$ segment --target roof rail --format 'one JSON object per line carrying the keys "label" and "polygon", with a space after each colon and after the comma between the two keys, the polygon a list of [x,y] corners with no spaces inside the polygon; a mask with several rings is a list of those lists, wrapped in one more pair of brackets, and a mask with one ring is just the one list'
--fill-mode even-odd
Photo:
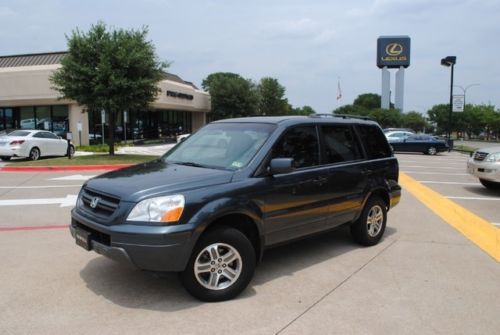
{"label": "roof rail", "polygon": [[346,119],[351,118],[365,120],[369,120],[373,121],[374,119],[368,116],[353,115],[347,114],[325,114],[315,113],[317,114],[312,114],[308,116],[314,118],[319,118],[336,117]]}

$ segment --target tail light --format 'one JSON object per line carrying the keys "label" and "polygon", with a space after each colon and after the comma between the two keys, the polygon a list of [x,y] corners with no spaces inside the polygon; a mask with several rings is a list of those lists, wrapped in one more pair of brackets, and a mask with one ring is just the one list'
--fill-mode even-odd
{"label": "tail light", "polygon": [[17,145],[20,145],[24,143],[26,141],[22,140],[15,140],[11,142],[10,143],[11,146]]}

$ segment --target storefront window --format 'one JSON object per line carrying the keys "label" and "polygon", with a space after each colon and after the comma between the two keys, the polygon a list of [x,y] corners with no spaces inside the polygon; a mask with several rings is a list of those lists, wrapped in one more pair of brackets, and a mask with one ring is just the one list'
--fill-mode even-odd
{"label": "storefront window", "polygon": [[3,111],[4,115],[5,125],[5,129],[11,129],[15,128],[14,121],[13,109],[11,108],[5,108]]}
{"label": "storefront window", "polygon": [[39,106],[37,107],[36,108],[36,129],[49,130],[51,130],[51,127],[50,106]]}
{"label": "storefront window", "polygon": [[35,125],[35,120],[34,107],[21,107],[20,110],[20,129],[35,129],[36,123]]}
{"label": "storefront window", "polygon": [[[68,122],[68,105],[58,105],[56,106],[52,106],[52,120],[51,118],[52,124],[51,131],[57,135],[62,137],[66,135],[69,127]],[[38,117],[38,112],[37,115]]]}

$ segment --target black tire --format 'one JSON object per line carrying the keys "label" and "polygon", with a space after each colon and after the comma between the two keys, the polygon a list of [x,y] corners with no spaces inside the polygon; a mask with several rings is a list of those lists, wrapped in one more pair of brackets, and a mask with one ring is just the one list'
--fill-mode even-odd
{"label": "black tire", "polygon": [[9,156],[3,156],[1,157],[0,158],[2,161],[10,161],[11,157]]}
{"label": "black tire", "polygon": [[[383,236],[385,230],[387,218],[387,211],[385,202],[379,196],[372,196],[367,202],[358,220],[353,223],[350,228],[353,239],[359,244],[365,246],[372,246],[377,244]],[[372,220],[376,220],[375,224]]]}
{"label": "black tire", "polygon": [[430,155],[435,155],[437,154],[437,150],[436,147],[432,146],[426,149],[428,150],[425,153],[425,154]]}
{"label": "black tire", "polygon": [[[197,299],[208,302],[222,301],[231,299],[238,295],[247,287],[253,276],[256,264],[256,259],[255,250],[251,242],[243,233],[236,229],[224,226],[221,226],[208,231],[201,237],[193,251],[190,259],[185,270],[180,275],[181,282],[187,291]],[[225,272],[231,275],[235,274],[235,278],[234,283]],[[199,265],[200,273],[196,273],[195,264]],[[232,260],[226,263],[223,256]],[[209,281],[214,278],[215,286]],[[213,255],[214,250],[218,251]],[[197,259],[202,262],[197,263]],[[208,250],[210,246],[210,253]]]}
{"label": "black tire", "polygon": [[40,157],[40,150],[36,147],[35,147],[31,149],[29,155],[29,159],[34,161],[39,159]]}
{"label": "black tire", "polygon": [[489,189],[496,190],[500,190],[500,183],[486,180],[484,179],[479,179],[482,185]]}
{"label": "black tire", "polygon": [[[73,157],[75,153],[75,148],[72,144],[70,147],[70,151],[69,153],[70,157]],[[68,156],[67,154],[66,156]]]}

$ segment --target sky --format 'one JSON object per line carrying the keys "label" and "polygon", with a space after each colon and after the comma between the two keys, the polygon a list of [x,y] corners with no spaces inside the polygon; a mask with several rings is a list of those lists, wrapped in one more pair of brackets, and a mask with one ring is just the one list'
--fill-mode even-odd
{"label": "sky", "polygon": [[[497,62],[500,57],[500,0],[354,0],[350,1],[324,0],[270,0],[264,1],[216,0],[198,1],[144,0],[140,1],[118,0],[83,1],[63,0],[30,1],[26,0],[0,0],[0,55],[7,55],[67,50],[66,37],[76,28],[85,31],[100,20],[112,28],[139,29],[146,25],[149,31],[148,38],[154,43],[159,60],[171,62],[169,71],[200,87],[203,79],[213,72],[233,72],[257,82],[264,77],[275,77],[286,89],[286,97],[294,107],[309,105],[319,113],[328,113],[340,106],[351,103],[360,93],[381,93],[381,70],[376,67],[376,41],[379,36],[394,35],[408,35],[411,39],[411,65],[405,72],[404,110],[424,113],[434,105],[449,102],[450,84],[450,69],[440,65],[441,57],[457,56],[454,84],[467,88],[466,102],[476,104],[492,104],[500,109],[500,66]],[[395,70],[391,70],[391,87],[394,92]],[[339,81],[343,99],[336,100]],[[455,95],[462,90],[456,86]]]}

